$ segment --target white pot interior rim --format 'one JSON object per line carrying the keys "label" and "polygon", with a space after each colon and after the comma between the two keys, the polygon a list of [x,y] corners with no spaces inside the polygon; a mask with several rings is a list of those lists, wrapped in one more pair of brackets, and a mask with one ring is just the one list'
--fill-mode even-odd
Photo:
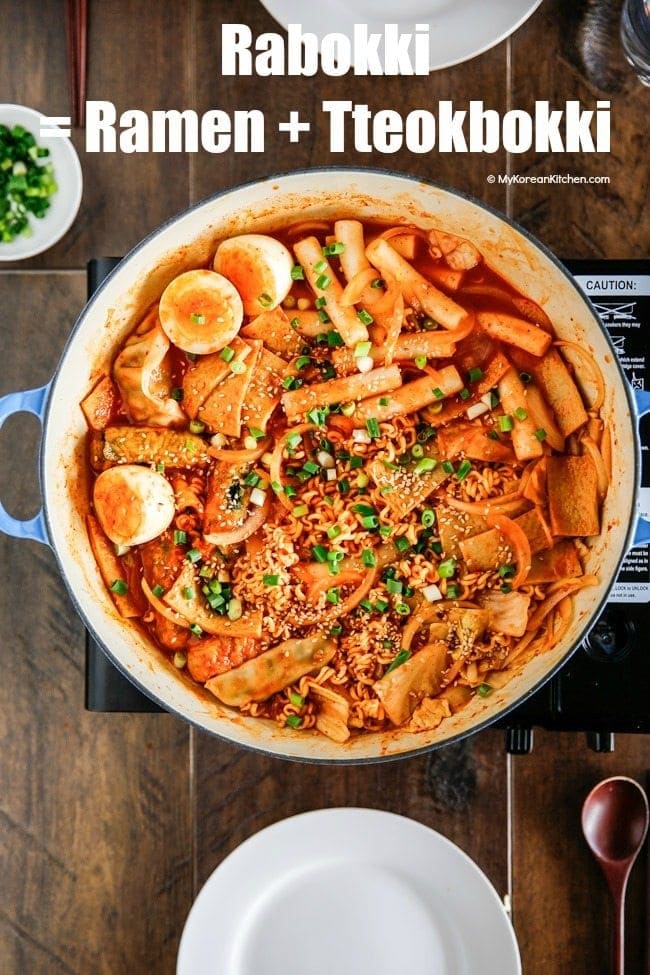
{"label": "white pot interior rim", "polygon": [[[640,451],[633,396],[608,335],[591,303],[579,290],[566,268],[541,244],[501,213],[462,192],[428,180],[382,170],[339,167],[328,167],[297,171],[232,187],[195,204],[188,210],[172,218],[133,248],[95,293],[81,313],[67,341],[51,385],[45,410],[40,466],[41,485],[48,536],[75,608],[94,637],[120,672],[165,709],[216,736],[268,754],[312,762],[359,764],[417,755],[440,745],[459,740],[492,724],[529,698],[563,665],[587,634],[604,608],[622,561],[632,542],[636,517],[635,506],[640,478]],[[601,343],[608,347],[618,380],[616,393],[623,389],[630,427],[621,431],[634,455],[634,467],[628,479],[630,490],[627,531],[619,534],[615,565],[611,566],[612,551],[602,571],[608,580],[600,589],[600,596],[563,652],[549,660],[549,666],[509,701],[507,697],[467,722],[458,722],[448,735],[420,737],[420,742],[402,748],[391,746],[350,750],[318,740],[318,744],[303,748],[298,731],[281,737],[266,730],[257,734],[244,727],[247,723],[206,718],[205,708],[189,706],[190,694],[175,694],[170,680],[178,684],[177,676],[169,674],[170,681],[149,679],[141,668],[135,672],[120,653],[113,650],[111,638],[106,638],[101,620],[75,589],[68,553],[64,550],[49,502],[48,447],[55,435],[54,404],[68,359],[73,355],[77,339],[110,290],[114,291],[134,259],[149,251],[154,252],[157,242],[172,229],[185,226],[203,211],[209,214],[220,202],[267,184],[280,184],[289,191],[293,182],[311,176],[326,184],[337,179],[388,180],[402,193],[417,187],[459,200],[503,224],[552,264],[588,313],[590,337],[595,326]],[[265,725],[259,719],[246,719]]]}

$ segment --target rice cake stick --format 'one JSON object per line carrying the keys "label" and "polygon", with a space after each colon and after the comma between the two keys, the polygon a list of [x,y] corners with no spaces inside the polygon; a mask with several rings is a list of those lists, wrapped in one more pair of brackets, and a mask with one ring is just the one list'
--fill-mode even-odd
{"label": "rice cake stick", "polygon": [[325,309],[328,316],[348,347],[354,347],[357,343],[368,340],[367,327],[362,323],[353,307],[344,307],[340,300],[343,289],[328,261],[323,255],[321,246],[316,237],[308,237],[294,244],[294,251],[298,260],[302,266],[308,281],[317,298],[326,300]]}
{"label": "rice cake stick", "polygon": [[366,248],[366,255],[373,266],[377,267],[383,277],[394,278],[403,291],[406,301],[417,311],[422,311],[451,331],[460,327],[467,319],[470,313],[439,290],[410,264],[383,238],[378,238]]}

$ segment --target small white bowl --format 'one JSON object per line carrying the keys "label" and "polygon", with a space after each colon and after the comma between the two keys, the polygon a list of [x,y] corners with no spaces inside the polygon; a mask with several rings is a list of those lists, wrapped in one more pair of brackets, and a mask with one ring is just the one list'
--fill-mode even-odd
{"label": "small white bowl", "polygon": [[[76,151],[69,138],[62,136],[39,136],[42,113],[26,107],[12,104],[0,104],[0,123],[10,128],[18,124],[33,134],[38,146],[50,149],[50,155],[47,161],[51,161],[54,169],[54,178],[59,188],[50,199],[50,206],[43,218],[29,217],[33,235],[27,237],[20,235],[11,242],[0,242],[0,262],[24,260],[48,249],[63,237],[75,219],[81,202],[83,183],[81,165]],[[47,128],[56,128],[48,124]]]}

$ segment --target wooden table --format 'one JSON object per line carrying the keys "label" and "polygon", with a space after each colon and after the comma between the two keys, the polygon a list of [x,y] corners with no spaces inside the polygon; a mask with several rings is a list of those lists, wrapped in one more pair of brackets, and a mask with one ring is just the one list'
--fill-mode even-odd
{"label": "wooden table", "polygon": [[[592,754],[579,734],[538,734],[534,754],[513,760],[505,755],[501,732],[489,731],[426,757],[385,765],[337,769],[285,763],[212,740],[168,715],[92,715],[83,712],[84,630],[69,601],[52,555],[45,547],[0,537],[0,635],[3,657],[0,703],[2,746],[0,801],[0,971],[10,975],[171,974],[183,923],[194,896],[210,872],[240,841],[279,818],[317,807],[348,805],[378,807],[406,814],[443,832],[478,862],[502,895],[509,894],[526,975],[607,972],[607,892],[579,834],[579,810],[585,794],[602,776],[619,773],[641,778],[650,762],[647,738],[620,736],[614,755]],[[111,99],[120,110],[166,108],[263,108],[271,131],[294,107],[315,119],[321,97],[350,97],[375,107],[422,108],[449,97],[459,105],[474,97],[499,110],[530,107],[537,96],[561,104],[568,98],[611,98],[613,127],[611,155],[540,156],[472,155],[330,155],[323,125],[293,145],[271,134],[265,155],[84,155],[85,193],[80,215],[70,233],[46,255],[0,271],[1,353],[0,392],[40,385],[49,378],[85,296],[85,262],[93,255],[124,253],[153,227],[188,204],[237,182],[290,168],[342,163],[403,169],[462,188],[511,215],[562,256],[635,257],[648,254],[648,95],[615,57],[606,62],[601,88],[588,78],[580,58],[576,5],[548,0],[512,39],[465,65],[416,79],[221,79],[218,72],[221,21],[237,19],[259,32],[276,26],[256,0],[232,4],[210,0],[153,4],[137,0],[103,0],[91,4],[89,98]],[[55,116],[68,113],[62,0],[0,1],[0,24],[11,43],[0,50],[1,100],[27,103]],[[6,425],[0,448],[0,494],[15,514],[28,517],[38,506],[34,457],[38,433],[34,419],[19,416]],[[488,185],[488,173],[539,173],[609,174],[610,186]],[[629,973],[642,971],[644,864],[632,876],[628,917]]]}

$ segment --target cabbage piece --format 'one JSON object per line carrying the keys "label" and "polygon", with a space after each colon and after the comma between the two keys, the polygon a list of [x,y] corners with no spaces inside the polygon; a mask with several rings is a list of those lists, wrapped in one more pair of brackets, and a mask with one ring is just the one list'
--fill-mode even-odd
{"label": "cabbage piece", "polygon": [[394,725],[401,725],[409,718],[415,708],[424,697],[435,695],[441,688],[443,673],[445,669],[448,647],[445,642],[437,641],[425,646],[399,666],[387,673],[374,684],[374,688],[382,703],[387,716]]}
{"label": "cabbage piece", "polygon": [[506,593],[486,591],[478,595],[477,600],[486,612],[488,617],[487,626],[491,631],[518,637],[523,636],[526,630],[530,600],[529,596],[517,591]]}

